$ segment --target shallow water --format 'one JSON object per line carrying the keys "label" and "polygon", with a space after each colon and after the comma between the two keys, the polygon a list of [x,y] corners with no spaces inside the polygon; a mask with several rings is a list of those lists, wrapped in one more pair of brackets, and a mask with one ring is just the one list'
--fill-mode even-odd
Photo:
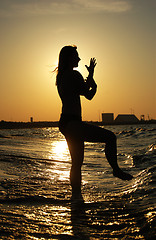
{"label": "shallow water", "polygon": [[83,184],[82,189],[83,201],[73,201],[71,198],[71,188],[69,183],[70,157],[65,140],[57,128],[5,130],[0,130],[0,217],[0,239],[92,239],[154,239],[155,235],[155,210],[156,194],[155,190],[156,182],[155,174],[156,164],[156,125],[133,125],[129,126],[112,126],[106,127],[117,134],[118,144],[118,157],[119,165],[133,175],[134,179],[130,181],[123,181],[113,177],[111,169],[104,155],[104,144],[98,143],[85,143],[85,158],[82,170],[83,176]]}

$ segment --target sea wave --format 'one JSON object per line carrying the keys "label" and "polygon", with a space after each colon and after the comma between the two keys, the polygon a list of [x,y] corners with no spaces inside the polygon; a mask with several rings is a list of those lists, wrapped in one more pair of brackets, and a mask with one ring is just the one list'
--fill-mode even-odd
{"label": "sea wave", "polygon": [[136,167],[141,167],[141,164],[143,168],[144,168],[153,164],[155,164],[156,158],[156,144],[154,144],[156,143],[152,144],[146,148],[144,149],[142,149],[135,154],[133,156],[133,162]]}
{"label": "sea wave", "polygon": [[50,198],[43,196],[35,195],[37,196],[30,196],[20,197],[10,198],[0,199],[0,204],[30,204],[34,205],[43,204],[52,204],[59,205],[70,203],[71,201],[70,199],[66,199],[62,198],[64,199],[54,198]]}
{"label": "sea wave", "polygon": [[133,135],[137,136],[141,136],[141,135],[149,133],[150,134],[152,133],[153,135],[156,131],[156,128],[152,127],[151,128],[141,127],[130,127],[132,128],[121,130],[123,131],[117,132],[115,133],[120,136],[120,135],[123,136],[135,136]]}

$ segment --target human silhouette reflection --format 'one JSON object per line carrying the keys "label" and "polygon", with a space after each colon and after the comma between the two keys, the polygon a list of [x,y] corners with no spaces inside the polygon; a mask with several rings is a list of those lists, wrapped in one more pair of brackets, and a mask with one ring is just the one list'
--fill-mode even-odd
{"label": "human silhouette reflection", "polygon": [[77,240],[78,236],[80,239],[90,240],[89,233],[87,227],[89,224],[89,218],[87,216],[85,209],[85,204],[83,198],[84,197],[82,197],[78,199],[74,199],[72,196],[71,201],[71,220],[73,235]]}

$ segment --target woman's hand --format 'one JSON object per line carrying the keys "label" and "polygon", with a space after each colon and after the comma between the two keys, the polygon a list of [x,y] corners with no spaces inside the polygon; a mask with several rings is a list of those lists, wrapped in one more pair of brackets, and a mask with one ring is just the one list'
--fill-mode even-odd
{"label": "woman's hand", "polygon": [[85,66],[87,69],[89,73],[89,77],[93,78],[94,70],[95,67],[97,63],[96,64],[96,59],[95,58],[91,58],[90,61],[90,66],[85,65]]}
{"label": "woman's hand", "polygon": [[89,67],[86,65],[85,65],[89,73],[89,74],[86,81],[87,86],[90,88],[90,87],[96,89],[97,86],[93,78],[94,73],[94,69],[97,63],[96,64],[96,59],[95,58],[91,58],[90,61],[90,66]]}

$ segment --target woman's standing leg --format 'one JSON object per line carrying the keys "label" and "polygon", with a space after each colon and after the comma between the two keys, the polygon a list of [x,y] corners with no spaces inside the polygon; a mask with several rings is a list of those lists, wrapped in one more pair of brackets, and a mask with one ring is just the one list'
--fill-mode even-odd
{"label": "woman's standing leg", "polygon": [[68,147],[70,152],[72,163],[70,174],[70,180],[72,188],[73,195],[75,193],[81,193],[81,180],[82,182],[81,168],[83,163],[84,157],[84,142],[78,138],[72,137],[66,137],[67,143],[68,143]]}

